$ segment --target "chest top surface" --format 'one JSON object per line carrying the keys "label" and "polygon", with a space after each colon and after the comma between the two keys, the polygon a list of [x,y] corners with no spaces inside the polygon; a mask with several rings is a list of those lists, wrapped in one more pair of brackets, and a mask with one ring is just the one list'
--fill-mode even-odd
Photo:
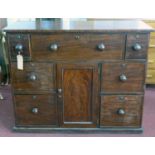
{"label": "chest top surface", "polygon": [[41,21],[35,20],[37,21],[23,22],[14,22],[9,24],[4,30],[4,31],[11,32],[21,31],[22,32],[54,32],[59,31],[65,32],[72,31],[70,32],[82,31],[80,32],[86,31],[84,32],[88,31],[101,32],[99,31],[106,32],[130,32],[135,31],[139,32],[143,31],[148,32],[153,31],[153,28],[152,28],[143,22],[139,20],[99,20],[95,19],[83,20],[74,20],[70,19],[66,20],[61,19],[57,21]]}

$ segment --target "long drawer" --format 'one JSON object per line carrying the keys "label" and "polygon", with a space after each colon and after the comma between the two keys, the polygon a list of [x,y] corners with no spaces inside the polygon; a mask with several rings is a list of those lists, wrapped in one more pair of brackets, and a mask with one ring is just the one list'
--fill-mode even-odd
{"label": "long drawer", "polygon": [[145,63],[135,62],[119,62],[111,63],[107,62],[109,63],[103,63],[102,68],[102,74],[101,91],[104,93],[135,93],[142,92],[144,91],[145,71]]}
{"label": "long drawer", "polygon": [[54,89],[56,84],[55,83],[55,65],[51,63],[36,63],[38,62],[30,63],[26,63],[25,61],[24,66],[24,70],[19,70],[17,69],[17,65],[16,63],[12,63],[11,66],[11,76],[13,88],[14,90],[33,91],[38,91],[49,90]]}
{"label": "long drawer", "polygon": [[32,50],[33,58],[35,58],[35,60],[47,60],[51,59],[58,60],[64,60],[69,59],[73,60],[88,59],[101,59],[99,60],[106,59],[122,59],[123,51],[124,53],[125,43],[125,35],[121,34],[97,34],[73,33],[63,34],[51,34],[47,35],[39,34],[33,34],[31,37]]}
{"label": "long drawer", "polygon": [[35,94],[33,95],[15,95],[14,98],[15,107],[14,105],[15,110],[16,124],[18,126],[29,126],[33,125],[38,126],[42,126],[46,125],[57,126],[58,124],[57,105],[56,98],[54,94],[45,94],[39,95]]}
{"label": "long drawer", "polygon": [[141,121],[142,112],[142,108],[143,96],[125,95],[126,96],[120,95],[109,95],[105,96],[102,96],[101,99],[101,107],[100,122],[100,126],[107,127],[129,127],[140,127]]}

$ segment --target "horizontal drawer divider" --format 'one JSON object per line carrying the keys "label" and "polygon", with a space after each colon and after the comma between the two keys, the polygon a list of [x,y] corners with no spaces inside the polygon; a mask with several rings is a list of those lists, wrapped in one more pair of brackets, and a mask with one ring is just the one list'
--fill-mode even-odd
{"label": "horizontal drawer divider", "polygon": [[31,94],[29,95],[34,94],[44,94],[57,93],[57,91],[55,90],[49,90],[45,91],[16,91],[12,92],[15,94],[13,95],[19,95],[17,94],[21,95],[19,94],[25,95],[23,94],[27,95]]}
{"label": "horizontal drawer divider", "polygon": [[125,93],[119,92],[115,93],[117,92],[112,92],[108,93],[104,92],[100,92],[100,95],[121,95],[119,96],[124,95],[144,95],[144,92],[133,92],[135,93],[129,92]]}

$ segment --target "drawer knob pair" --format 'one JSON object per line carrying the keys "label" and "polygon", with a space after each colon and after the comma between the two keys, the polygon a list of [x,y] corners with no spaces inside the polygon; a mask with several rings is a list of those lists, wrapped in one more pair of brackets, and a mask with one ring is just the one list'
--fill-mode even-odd
{"label": "drawer knob pair", "polygon": [[38,114],[38,108],[32,108],[32,113],[37,114]]}
{"label": "drawer knob pair", "polygon": [[120,75],[119,79],[120,77],[120,81],[124,82],[128,80],[127,79],[126,75],[122,74],[123,75]]}
{"label": "drawer knob pair", "polygon": [[125,115],[125,110],[124,110],[120,108],[120,109],[117,110],[117,114],[120,115]]}
{"label": "drawer knob pair", "polygon": [[51,44],[50,46],[50,50],[53,51],[57,51],[58,49],[58,45],[54,43],[55,44]]}
{"label": "drawer knob pair", "polygon": [[133,45],[133,50],[136,51],[140,51],[142,48],[143,47],[139,44],[137,43]]}

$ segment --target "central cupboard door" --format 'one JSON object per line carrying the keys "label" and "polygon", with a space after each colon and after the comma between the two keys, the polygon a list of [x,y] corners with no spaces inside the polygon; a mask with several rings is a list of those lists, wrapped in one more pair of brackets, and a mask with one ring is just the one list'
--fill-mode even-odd
{"label": "central cupboard door", "polygon": [[99,118],[99,104],[98,100],[99,96],[98,91],[99,90],[98,86],[98,65],[96,64],[92,65],[84,64],[58,64],[57,67],[57,76],[58,82],[57,80],[58,92],[58,103],[59,107],[60,126],[63,127],[80,127],[78,128],[87,127],[94,128],[98,126]]}

